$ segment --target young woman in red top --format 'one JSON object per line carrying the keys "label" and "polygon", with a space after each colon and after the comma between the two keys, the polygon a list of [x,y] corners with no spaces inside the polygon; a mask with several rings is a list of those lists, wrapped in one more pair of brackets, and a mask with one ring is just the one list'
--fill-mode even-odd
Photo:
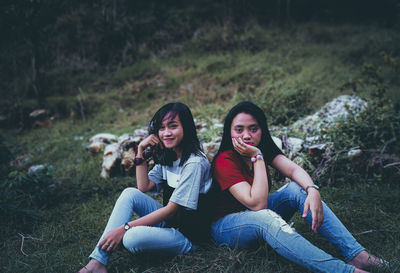
{"label": "young woman in red top", "polygon": [[[216,199],[214,221],[211,228],[211,233],[215,242],[220,245],[226,245],[232,248],[249,248],[258,246],[262,242],[267,243],[279,253],[290,260],[315,272],[365,272],[372,266],[380,265],[382,261],[371,255],[361,246],[329,208],[321,200],[319,189],[313,182],[310,176],[299,166],[283,155],[270,136],[265,115],[259,107],[250,102],[242,102],[233,107],[226,117],[221,145],[212,165],[214,177],[218,183],[220,190]],[[298,209],[304,219],[310,223],[312,230],[321,234],[337,247],[344,257],[343,261],[332,256],[313,245],[289,226],[287,222]],[[287,184],[273,194],[269,194],[271,181],[268,171],[268,164],[293,181]]]}

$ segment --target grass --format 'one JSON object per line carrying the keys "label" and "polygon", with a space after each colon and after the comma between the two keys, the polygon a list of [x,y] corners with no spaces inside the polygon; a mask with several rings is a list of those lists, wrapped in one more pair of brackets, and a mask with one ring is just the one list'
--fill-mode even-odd
{"label": "grass", "polygon": [[[67,92],[68,96],[53,95],[47,98],[47,106],[57,117],[50,128],[0,130],[1,144],[11,155],[1,169],[3,178],[13,170],[7,163],[21,156],[29,161],[19,169],[23,174],[30,165],[47,163],[54,167],[53,177],[57,183],[54,203],[30,207],[36,214],[3,215],[0,230],[1,272],[74,272],[85,264],[104,227],[116,199],[125,187],[137,185],[135,179],[128,177],[115,177],[105,180],[100,177],[102,154],[90,155],[84,150],[91,136],[103,132],[121,135],[143,126],[160,106],[167,102],[179,100],[189,105],[196,119],[212,123],[214,118],[221,121],[229,109],[237,102],[245,99],[254,101],[266,111],[270,122],[278,126],[286,125],[316,110],[329,100],[341,94],[355,94],[371,100],[377,89],[386,89],[385,95],[394,105],[400,101],[396,92],[400,84],[397,77],[399,53],[395,46],[400,40],[399,34],[392,30],[374,26],[348,25],[338,26],[312,23],[282,27],[251,25],[244,31],[238,32],[226,25],[218,27],[206,26],[207,35],[171,47],[172,55],[159,54],[110,74],[86,77],[91,81],[80,83],[84,110],[78,104],[78,89]],[[399,205],[400,187],[396,176],[375,177],[383,172],[355,175],[356,171],[344,165],[346,161],[340,161],[335,168],[343,168],[336,180],[321,190],[323,198],[361,244],[373,253],[393,262],[400,263]],[[133,256],[122,248],[111,258],[109,272],[308,272],[302,268],[282,258],[267,245],[252,251],[231,250],[210,245],[194,253],[170,259],[155,258],[144,255]],[[319,247],[340,258],[340,254],[320,236],[314,235],[297,214],[292,220],[297,231]],[[359,145],[363,137],[350,138],[360,131],[357,126],[347,126],[349,138],[339,143]],[[215,127],[199,137],[209,139],[221,133]],[[28,110],[35,107],[35,101],[22,101]],[[388,139],[374,142],[377,149]],[[386,127],[376,125],[374,130],[378,133]],[[339,138],[346,134],[336,131],[332,134]],[[374,122],[372,114],[367,121]],[[386,182],[385,177],[395,180]]]}

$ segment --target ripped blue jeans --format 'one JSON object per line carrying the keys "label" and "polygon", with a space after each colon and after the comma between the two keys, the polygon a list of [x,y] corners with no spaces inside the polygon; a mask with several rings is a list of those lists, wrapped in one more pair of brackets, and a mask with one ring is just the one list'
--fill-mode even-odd
{"label": "ripped blue jeans", "polygon": [[[281,255],[294,262],[314,272],[353,272],[355,267],[345,263],[350,261],[364,249],[355,239],[325,203],[323,203],[324,220],[322,226],[317,230],[326,238],[337,247],[344,257],[344,261],[334,257],[313,245],[299,234],[286,223],[293,215],[298,210],[302,213],[307,194],[295,181],[287,184],[277,191],[268,197],[268,209],[257,211],[252,211],[248,210],[236,213],[229,214],[219,219],[211,225],[211,233],[214,240],[218,245],[225,245],[231,248],[254,248],[266,242]],[[312,223],[312,217],[310,211],[306,218],[306,222]]]}
{"label": "ripped blue jeans", "polygon": [[[180,232],[174,228],[164,228],[165,223],[163,222],[156,226],[140,226],[134,227],[128,230],[123,237],[122,243],[124,247],[133,253],[146,252],[161,255],[173,256],[186,253],[197,248]],[[98,246],[108,232],[113,229],[122,225],[131,220],[134,213],[140,217],[148,214],[162,207],[162,205],[151,197],[135,188],[126,188],[119,197],[110,216],[106,227],[95,248],[89,257],[95,259],[105,265],[107,265],[109,257],[111,253],[101,250]]]}

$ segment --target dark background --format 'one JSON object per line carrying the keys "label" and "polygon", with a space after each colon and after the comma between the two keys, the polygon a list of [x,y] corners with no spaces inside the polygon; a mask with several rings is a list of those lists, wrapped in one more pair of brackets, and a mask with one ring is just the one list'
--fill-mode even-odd
{"label": "dark background", "polygon": [[[89,75],[110,72],[131,64],[161,50],[174,43],[181,43],[201,34],[201,27],[208,24],[233,24],[238,31],[251,21],[263,25],[285,25],[311,21],[333,24],[351,23],[356,24],[376,24],[390,28],[399,28],[400,2],[395,0],[355,0],[351,1],[345,0],[330,1],[320,0],[300,0],[296,1],[286,0],[236,0],[214,1],[207,0],[181,1],[150,0],[146,1],[114,0],[91,1],[65,0],[54,1],[48,0],[2,0],[0,6],[0,88],[3,99],[2,108],[6,109],[9,102],[17,99],[34,98],[42,105],[47,96],[57,94],[76,93],[76,87],[84,83],[87,78],[75,75]],[[223,50],[225,48],[211,45],[206,50]]]}

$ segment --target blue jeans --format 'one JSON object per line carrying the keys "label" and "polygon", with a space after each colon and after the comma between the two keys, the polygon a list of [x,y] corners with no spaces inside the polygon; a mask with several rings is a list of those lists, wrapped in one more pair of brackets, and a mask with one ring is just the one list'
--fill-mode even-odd
{"label": "blue jeans", "polygon": [[[322,226],[317,230],[340,250],[344,258],[345,262],[330,255],[313,245],[299,234],[286,223],[298,209],[302,213],[307,194],[295,181],[287,184],[277,191],[269,196],[268,201],[268,209],[264,209],[259,211],[252,211],[248,210],[241,212],[229,214],[219,219],[212,224],[211,231],[214,241],[219,245],[226,245],[231,248],[252,248],[266,242],[280,254],[290,260],[315,272],[353,272],[356,267],[344,263],[350,261],[364,249],[349,232],[324,202],[323,204],[324,220]],[[309,212],[306,219],[311,225],[312,219],[311,212]]]}
{"label": "blue jeans", "polygon": [[[144,252],[165,255],[169,255],[173,256],[185,253],[196,248],[184,235],[174,228],[164,228],[165,223],[163,222],[155,226],[137,226],[130,229],[125,233],[122,242],[125,248],[134,253]],[[134,212],[140,217],[148,214],[162,207],[162,205],[146,194],[135,188],[126,188],[121,194],[116,203],[103,233],[95,248],[89,257],[95,259],[105,265],[107,265],[110,253],[101,250],[98,246],[105,236],[109,231],[124,224],[132,219]]]}

